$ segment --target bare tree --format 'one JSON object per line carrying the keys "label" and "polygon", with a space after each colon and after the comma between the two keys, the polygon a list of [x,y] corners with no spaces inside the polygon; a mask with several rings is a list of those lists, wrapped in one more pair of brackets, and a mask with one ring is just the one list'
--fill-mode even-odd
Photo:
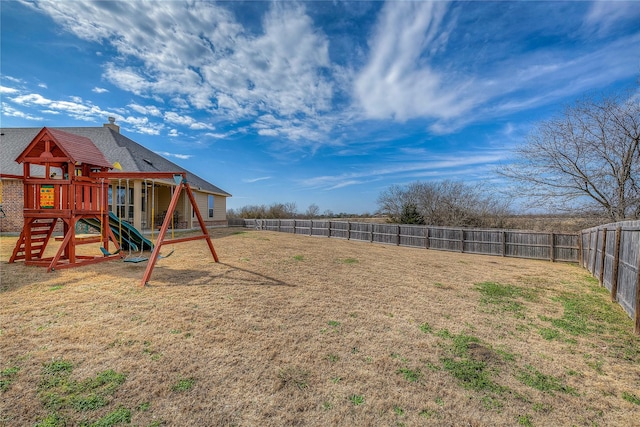
{"label": "bare tree", "polygon": [[381,194],[378,199],[380,211],[388,215],[392,222],[403,222],[407,220],[408,213],[412,213],[413,217],[418,223],[418,215],[426,224],[444,226],[485,227],[501,227],[505,218],[508,214],[509,200],[497,197],[481,185],[469,185],[459,181],[446,181],[437,182],[413,182],[404,187],[396,185],[391,186]]}
{"label": "bare tree", "polygon": [[610,96],[599,99],[583,99],[568,107],[561,116],[539,123],[523,144],[515,150],[516,161],[500,170],[501,174],[516,182],[516,191],[519,196],[529,197],[531,201],[545,204],[549,208],[573,211],[603,211],[611,220],[640,219],[640,93]]}
{"label": "bare tree", "polygon": [[314,203],[312,203],[307,209],[305,213],[305,217],[308,218],[312,219],[318,217],[320,212],[320,209],[318,205]]}
{"label": "bare tree", "polygon": [[243,218],[272,219],[276,219],[295,218],[297,214],[296,204],[292,202],[286,203],[273,203],[268,207],[265,205],[248,205],[238,209],[238,210],[232,212],[235,217]]}
{"label": "bare tree", "polygon": [[379,211],[388,216],[392,222],[400,222],[400,219],[406,206],[411,205],[417,205],[417,198],[423,184],[419,182],[409,184],[405,187],[398,185],[392,185],[380,194],[377,200],[379,207]]}

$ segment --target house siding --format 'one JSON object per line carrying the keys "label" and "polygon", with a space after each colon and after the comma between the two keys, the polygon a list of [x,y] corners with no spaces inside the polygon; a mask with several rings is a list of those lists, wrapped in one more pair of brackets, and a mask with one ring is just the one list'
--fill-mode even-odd
{"label": "house siding", "polygon": [[[213,218],[209,217],[208,199],[209,193],[205,193],[194,190],[193,193],[200,212],[204,221],[207,226],[227,226],[226,211],[226,198],[221,196],[214,195],[214,214]],[[193,218],[193,227],[198,227],[197,219]]]}
{"label": "house siding", "polygon": [[23,213],[24,187],[21,180],[13,179],[1,179],[0,190],[2,194],[2,207],[7,217],[0,218],[0,232],[13,233],[19,233],[22,229],[24,221]]}

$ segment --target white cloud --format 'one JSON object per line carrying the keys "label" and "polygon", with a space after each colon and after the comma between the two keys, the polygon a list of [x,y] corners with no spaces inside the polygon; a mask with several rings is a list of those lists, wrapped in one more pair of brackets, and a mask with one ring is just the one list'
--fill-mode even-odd
{"label": "white cloud", "polygon": [[121,116],[117,116],[118,120],[131,126],[133,130],[139,133],[151,135],[159,135],[162,129],[164,128],[164,124],[160,123],[151,123],[147,117]]}
{"label": "white cloud", "polygon": [[100,94],[109,92],[108,89],[98,87],[94,87],[92,90],[92,92]]}
{"label": "white cloud", "polygon": [[210,137],[216,139],[223,139],[227,138],[236,132],[216,133],[208,132],[204,134],[205,136]]}
{"label": "white cloud", "polygon": [[34,116],[28,113],[26,113],[16,109],[8,104],[2,101],[2,115],[21,118],[29,120],[38,121],[42,121],[43,119],[42,117]]}
{"label": "white cloud", "polygon": [[444,2],[393,2],[385,5],[381,13],[370,48],[370,56],[367,63],[357,76],[354,83],[355,97],[367,118],[382,119],[395,119],[402,121],[418,117],[447,119],[460,116],[478,102],[467,90],[474,84],[472,80],[456,80],[438,71],[429,63],[430,53],[439,51],[446,42],[450,28],[443,23],[448,4]]}
{"label": "white cloud", "polygon": [[179,136],[179,131],[178,133],[177,129],[172,129],[168,131],[168,136],[172,137],[176,137]]}
{"label": "white cloud", "polygon": [[253,183],[265,180],[268,180],[272,178],[271,176],[265,176],[267,177],[262,177],[250,179],[243,179],[242,182],[249,183]]}
{"label": "white cloud", "polygon": [[[164,2],[57,2],[27,3],[32,7],[47,14],[68,31],[81,38],[102,44],[105,52],[116,49],[117,54],[104,62],[103,78],[119,88],[158,104],[165,102],[174,112],[136,102],[127,107],[144,116],[163,117],[167,124],[197,130],[213,130],[215,125],[242,123],[239,132],[253,132],[281,143],[312,146],[332,143],[333,132],[362,119],[405,121],[422,118],[426,132],[441,134],[451,133],[467,125],[546,105],[552,105],[595,87],[605,87],[618,79],[637,74],[638,64],[628,53],[640,45],[638,34],[621,39],[601,37],[601,33],[614,31],[620,23],[633,26],[640,14],[635,2],[596,2],[590,5],[562,4],[558,15],[572,23],[565,27],[545,6],[531,2],[510,4],[513,19],[492,19],[504,5],[472,1],[463,5],[447,2],[389,2],[381,8],[374,28],[363,27],[361,32],[369,36],[368,47],[351,41],[352,32],[339,34],[355,52],[340,52],[344,57],[340,65],[332,62],[333,31],[320,29],[307,11],[314,3],[271,2],[257,22],[244,26],[247,15],[231,11],[243,9],[230,3],[168,1]],[[570,44],[536,45],[529,40],[538,33],[574,41]],[[574,24],[576,17],[582,18],[594,38],[583,44],[580,24]],[[213,139],[226,133],[210,133]],[[155,132],[153,126],[140,131]]]}
{"label": "white cloud", "polygon": [[165,157],[172,157],[184,160],[187,160],[194,156],[191,155],[181,154],[166,152],[155,152],[158,154]]}
{"label": "white cloud", "polygon": [[0,84],[0,94],[15,94],[19,92],[17,89],[4,86],[1,86]]}
{"label": "white cloud", "polygon": [[39,83],[38,84],[37,86],[41,88],[46,89],[48,88],[46,83],[41,83],[43,82]]}
{"label": "white cloud", "polygon": [[344,173],[336,175],[327,175],[304,179],[298,182],[301,187],[311,189],[331,190],[380,180],[385,178],[398,177],[405,179],[416,179],[420,177],[441,177],[451,173],[459,173],[460,168],[480,168],[485,170],[493,164],[505,158],[507,154],[499,150],[488,150],[478,153],[469,152],[456,154],[449,157],[445,156],[437,156],[424,152],[422,157],[431,159],[427,161],[416,161],[418,153],[410,151],[401,153],[401,157],[393,159],[392,166],[386,165],[380,165],[376,167],[363,167],[360,171]]}
{"label": "white cloud", "polygon": [[206,129],[209,130],[213,130],[216,128],[213,126],[205,123],[199,122],[189,116],[184,115],[180,115],[174,112],[167,112],[164,114],[164,118],[167,122],[187,127],[194,130],[202,130]]}
{"label": "white cloud", "polygon": [[[629,60],[631,45],[640,48],[640,33],[624,37],[599,39],[591,34],[587,35],[589,50],[576,41],[570,46],[560,43],[532,47],[527,40],[541,32],[555,37],[580,38],[576,26],[566,29],[569,35],[559,30],[558,21],[545,7],[532,3],[514,5],[514,21],[496,21],[485,27],[473,26],[470,22],[483,22],[500,7],[470,2],[459,14],[455,5],[445,2],[388,2],[382,9],[370,43],[369,58],[354,79],[354,99],[366,118],[402,121],[418,118],[428,120],[426,127],[433,134],[449,134],[469,124],[549,105],[553,105],[578,96],[594,88],[606,87],[613,82],[637,75],[637,60]],[[595,2],[589,15],[594,24],[600,20],[620,22],[621,15],[610,16],[605,13],[619,2]],[[623,9],[636,8],[626,16],[640,16],[640,9],[628,1]],[[516,23],[519,16],[529,16],[532,21],[525,26]],[[576,14],[582,8],[568,3],[566,12]],[[464,26],[455,27],[465,18]]]}
{"label": "white cloud", "polygon": [[23,83],[23,80],[19,78],[17,78],[10,76],[6,75],[2,75],[2,78],[10,81],[16,83]]}
{"label": "white cloud", "polygon": [[[119,88],[140,96],[173,98],[181,108],[191,107],[228,120],[252,119],[265,112],[282,117],[284,122],[291,118],[304,116],[305,120],[294,126],[277,127],[272,133],[296,139],[319,138],[319,134],[298,129],[308,123],[313,129],[319,126],[318,113],[330,111],[334,89],[330,75],[332,68],[329,58],[327,36],[314,26],[303,5],[274,2],[262,20],[262,32],[247,32],[229,11],[219,4],[209,3],[164,2],[70,3],[43,2],[33,6],[45,12],[69,31],[84,39],[108,43],[117,49],[123,58],[142,65],[131,66],[129,62],[114,61],[105,65],[104,77]],[[213,128],[202,122],[190,123],[196,130]],[[330,126],[327,117],[323,125]]]}
{"label": "white cloud", "polygon": [[150,82],[143,76],[139,75],[137,71],[129,67],[120,68],[111,63],[106,65],[105,70],[105,77],[115,85],[122,89],[133,93],[136,95],[143,95],[154,85]]}
{"label": "white cloud", "polygon": [[128,107],[139,113],[144,115],[148,115],[156,117],[162,117],[162,113],[158,107],[151,105],[150,105],[145,106],[134,103],[130,103],[132,104],[128,104]]}
{"label": "white cloud", "polygon": [[60,100],[53,100],[46,98],[39,94],[31,93],[32,94],[21,95],[9,98],[13,103],[27,107],[44,107],[43,109],[55,112],[64,113],[76,119],[86,121],[94,121],[109,116],[109,112],[102,109],[88,101],[84,101],[78,97],[71,97],[72,101]]}
{"label": "white cloud", "polygon": [[640,19],[640,9],[636,1],[595,1],[590,4],[590,9],[585,18],[584,23],[586,28],[599,34],[603,35],[612,30],[625,21],[637,24]]}

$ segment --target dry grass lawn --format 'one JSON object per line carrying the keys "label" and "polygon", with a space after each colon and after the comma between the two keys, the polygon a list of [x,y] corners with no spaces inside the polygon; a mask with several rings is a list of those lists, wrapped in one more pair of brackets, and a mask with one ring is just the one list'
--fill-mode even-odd
{"label": "dry grass lawn", "polygon": [[16,238],[0,237],[0,426],[130,425],[142,426],[273,426],[296,425],[323,426],[433,425],[452,426],[631,426],[640,424],[640,339],[632,335],[632,321],[587,272],[576,265],[443,252],[240,229],[218,229],[212,235],[221,263],[213,263],[204,241],[176,244],[173,256],[158,262],[148,287],[138,287],[145,265],[117,261],[50,273],[41,268],[7,263]]}

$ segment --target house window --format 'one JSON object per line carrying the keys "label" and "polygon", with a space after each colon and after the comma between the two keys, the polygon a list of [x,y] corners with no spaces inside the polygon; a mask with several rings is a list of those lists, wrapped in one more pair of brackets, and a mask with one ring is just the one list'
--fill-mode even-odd
{"label": "house window", "polygon": [[209,195],[208,198],[208,208],[209,218],[213,218],[214,216],[214,197],[213,195]]}
{"label": "house window", "polygon": [[130,185],[127,185],[128,193],[126,200],[127,210],[128,214],[127,221],[131,223],[133,223],[134,211],[134,190],[133,185],[129,186]]}
{"label": "house window", "polygon": [[121,186],[116,186],[116,195],[115,199],[116,207],[116,215],[120,218],[125,218],[126,200],[126,188]]}
{"label": "house window", "polygon": [[[118,186],[116,188],[115,206],[116,204],[116,215],[120,218],[131,223],[133,221],[134,211],[134,207],[132,203],[133,199],[134,190],[132,187]],[[114,200],[110,200],[111,203]]]}

